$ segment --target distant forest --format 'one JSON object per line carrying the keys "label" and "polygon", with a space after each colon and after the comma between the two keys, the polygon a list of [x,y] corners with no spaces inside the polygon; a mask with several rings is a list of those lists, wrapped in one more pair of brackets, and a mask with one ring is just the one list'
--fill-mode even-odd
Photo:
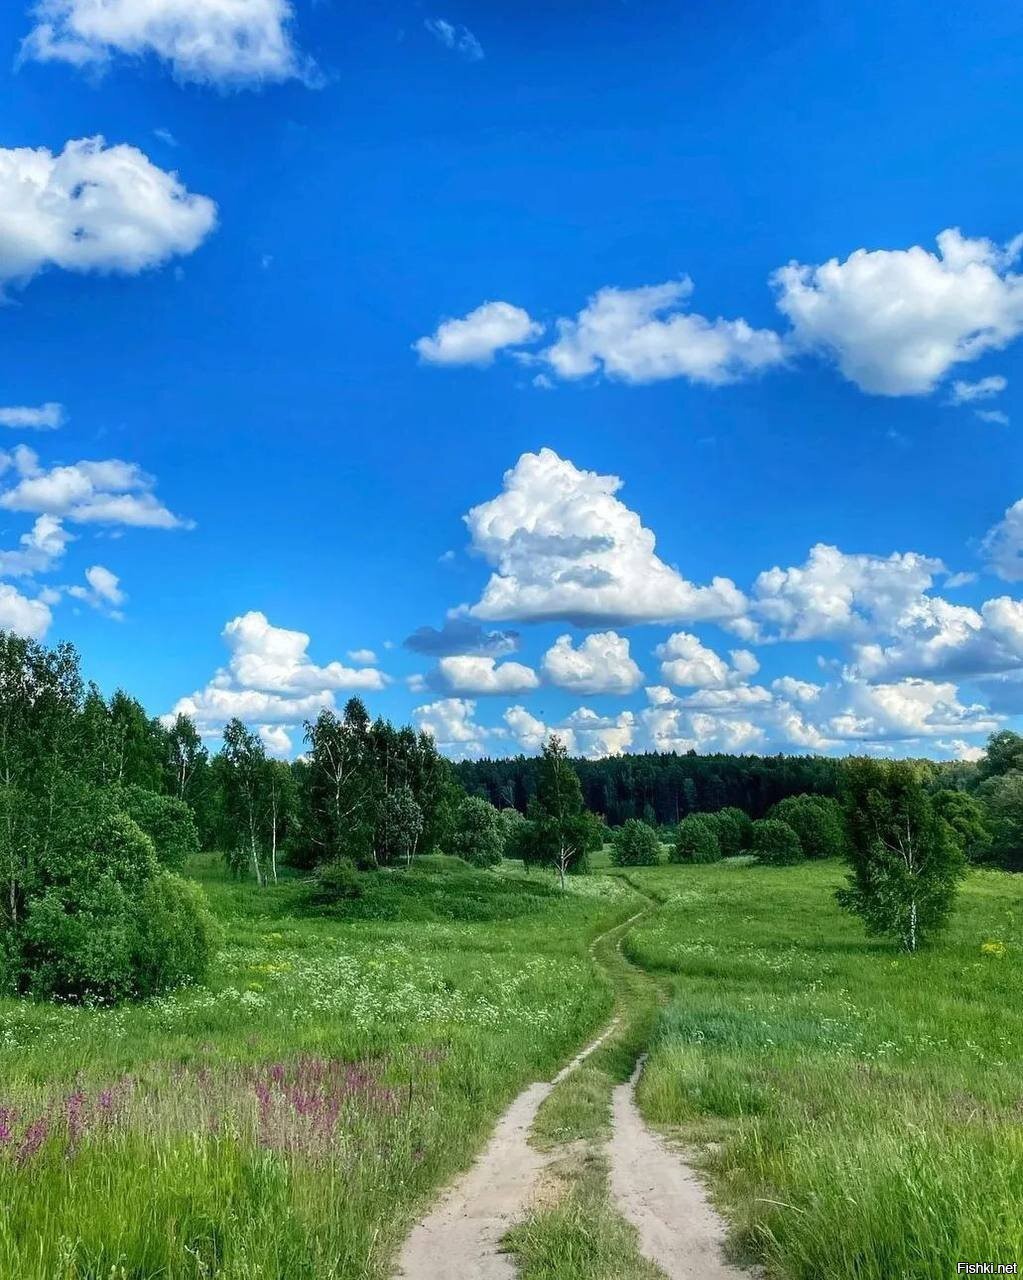
{"label": "distant forest", "polygon": [[[629,754],[596,760],[576,759],[572,762],[581,780],[585,805],[614,827],[633,817],[658,826],[673,825],[692,812],[715,811],[726,806],[738,806],[754,818],[763,817],[778,800],[804,792],[836,797],[840,788],[841,762],[833,758],[813,756],[698,755],[692,752],[684,754]],[[512,807],[524,813],[536,790],[540,760],[520,755],[514,758],[458,762],[454,771],[468,794],[482,796],[498,807]],[[947,786],[956,786],[953,776],[962,767],[957,763],[938,765],[928,762],[935,771],[948,775]]]}

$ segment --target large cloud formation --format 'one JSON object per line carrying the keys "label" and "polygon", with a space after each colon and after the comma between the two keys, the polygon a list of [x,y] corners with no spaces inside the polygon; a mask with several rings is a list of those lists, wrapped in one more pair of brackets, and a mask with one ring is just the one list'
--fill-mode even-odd
{"label": "large cloud formation", "polygon": [[656,556],[654,533],[643,526],[639,516],[614,496],[623,483],[618,477],[581,470],[546,447],[538,453],[525,453],[505,476],[502,494],[472,509],[465,518],[474,549],[496,568],[478,601],[467,612],[479,619],[535,621],[562,619],[581,625],[669,620],[722,619],[738,616],[745,608],[745,599],[730,580],[716,577],[709,586],[694,586]]}

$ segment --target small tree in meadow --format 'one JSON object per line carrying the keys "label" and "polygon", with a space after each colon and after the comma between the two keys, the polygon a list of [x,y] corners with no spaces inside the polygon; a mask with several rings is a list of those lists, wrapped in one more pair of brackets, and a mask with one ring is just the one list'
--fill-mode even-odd
{"label": "small tree in meadow", "polygon": [[845,778],[851,869],[848,885],[836,894],[840,905],[861,917],[869,934],[896,938],[911,953],[947,923],[965,867],[964,853],[949,824],[939,815],[912,762],[859,759],[846,763]]}
{"label": "small tree in meadow", "polygon": [[530,802],[527,827],[519,842],[525,856],[532,860],[552,867],[558,872],[562,889],[568,872],[585,870],[589,852],[600,844],[600,825],[595,817],[585,809],[579,777],[568,758],[566,747],[560,738],[552,734],[543,747],[536,794]]}
{"label": "small tree in meadow", "polygon": [[773,865],[789,865],[804,861],[804,853],[796,832],[787,823],[776,818],[767,818],[752,822],[750,849],[761,862]]}
{"label": "small tree in meadow", "polygon": [[631,866],[654,865],[660,862],[660,841],[657,833],[651,826],[637,819],[629,819],[612,834],[611,859],[616,866]]}
{"label": "small tree in meadow", "polygon": [[706,820],[706,815],[691,814],[682,819],[677,826],[675,842],[670,852],[670,861],[677,863],[710,863],[719,861],[722,855],[719,837],[713,825]]}
{"label": "small tree in meadow", "polygon": [[505,827],[498,810],[486,800],[478,796],[469,796],[462,800],[456,812],[454,831],[452,837],[452,852],[476,866],[487,867],[495,865],[501,861],[505,846]]}
{"label": "small tree in meadow", "polygon": [[787,797],[773,806],[768,816],[786,823],[796,834],[805,858],[823,858],[840,857],[845,853],[847,841],[844,812],[838,802],[832,798],[810,794],[802,794]]}

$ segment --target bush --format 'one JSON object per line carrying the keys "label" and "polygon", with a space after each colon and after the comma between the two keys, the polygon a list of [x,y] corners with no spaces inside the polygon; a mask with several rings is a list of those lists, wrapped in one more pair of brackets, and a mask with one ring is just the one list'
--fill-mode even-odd
{"label": "bush", "polygon": [[130,817],[114,808],[110,799],[93,794],[68,810],[57,840],[40,860],[36,891],[28,899],[24,923],[17,933],[20,987],[39,997],[116,1000],[157,994],[185,981],[198,981],[206,974],[215,932],[199,891],[159,868],[152,841]]}
{"label": "bush", "polygon": [[704,815],[689,815],[681,820],[677,829],[675,843],[670,854],[670,861],[678,863],[712,863],[720,860],[722,856],[720,842],[717,832]]}
{"label": "bush", "polygon": [[785,822],[775,818],[766,818],[752,822],[750,849],[762,862],[773,865],[790,865],[804,860],[803,850],[796,832]]}
{"label": "bush", "polygon": [[660,862],[660,842],[657,832],[647,824],[637,819],[629,819],[612,834],[611,861],[618,866],[630,866],[655,865]]}
{"label": "bush", "polygon": [[504,854],[506,839],[506,827],[497,809],[482,797],[470,796],[462,800],[456,810],[451,852],[477,867],[489,867],[500,862]]}
{"label": "bush", "polygon": [[176,797],[161,795],[138,786],[132,785],[121,789],[117,796],[117,804],[152,840],[157,857],[162,865],[173,870],[181,870],[188,857],[199,852],[200,842],[193,812],[189,805]]}
{"label": "bush", "polygon": [[752,824],[749,816],[741,808],[728,806],[713,813],[699,816],[711,821],[718,835],[722,856],[731,857],[739,854],[748,846]]}
{"label": "bush", "polygon": [[341,857],[318,865],[313,873],[311,897],[314,902],[329,904],[341,901],[353,901],[364,895],[364,885],[353,861],[349,858]]}
{"label": "bush", "polygon": [[847,848],[847,838],[844,813],[838,802],[832,798],[810,794],[789,796],[773,806],[767,816],[784,822],[795,831],[804,856],[808,858],[827,858],[844,856]]}

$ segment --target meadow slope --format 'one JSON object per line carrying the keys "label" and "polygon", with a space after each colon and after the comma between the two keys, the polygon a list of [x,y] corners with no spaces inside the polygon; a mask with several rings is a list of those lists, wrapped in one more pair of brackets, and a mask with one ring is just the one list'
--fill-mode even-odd
{"label": "meadow slope", "polygon": [[191,869],[205,883],[224,934],[212,985],[133,1007],[95,1009],[0,1002],[0,1275],[6,1280],[107,1280],[111,1277],[243,1280],[333,1280],[381,1277],[412,1216],[479,1148],[501,1109],[527,1082],[547,1077],[601,1025],[611,1006],[611,988],[587,952],[589,940],[630,913],[632,890],[605,878],[580,880],[563,896],[544,878],[476,873],[451,860],[425,860],[420,871],[376,876],[367,895],[331,916],[310,913],[295,882],[264,891],[225,879],[217,860],[204,859]]}
{"label": "meadow slope", "polygon": [[705,1148],[703,1164],[734,1225],[737,1248],[766,1262],[770,1275],[790,1280],[926,1280],[955,1273],[956,1261],[1023,1262],[1023,1131],[1020,1126],[1023,1091],[1023,959],[1019,945],[1023,915],[1023,879],[1000,872],[971,872],[949,931],[934,947],[913,957],[864,936],[859,922],[839,912],[832,893],[844,876],[839,864],[812,863],[784,869],[732,864],[633,871],[628,879],[663,902],[658,914],[644,918],[623,942],[629,959],[671,980],[674,996],[658,1018],[638,1096],[646,1118]]}

